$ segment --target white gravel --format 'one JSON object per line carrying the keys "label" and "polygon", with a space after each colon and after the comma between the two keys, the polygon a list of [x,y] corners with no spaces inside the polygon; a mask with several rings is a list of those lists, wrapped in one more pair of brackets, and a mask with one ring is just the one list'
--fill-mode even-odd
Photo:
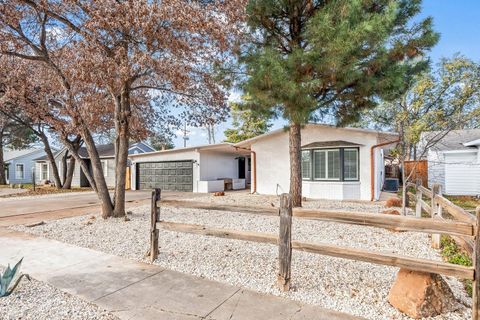
{"label": "white gravel", "polygon": [[[0,320],[16,320],[20,319],[25,320],[89,320],[93,319],[100,320],[117,320],[118,318],[94,305],[74,296],[63,292],[43,282],[32,279],[29,281],[24,277],[14,292],[9,296],[0,298]],[[3,273],[4,268],[0,267]]]}
{"label": "white gravel", "polygon": [[[280,292],[275,285],[276,280],[278,248],[272,245],[161,231],[159,240],[160,256],[155,263],[170,269],[240,286],[261,292],[269,293],[372,319],[409,319],[388,304],[387,296],[397,272],[396,268],[294,251],[292,263],[292,290],[287,293]],[[137,260],[143,260],[148,247],[149,219],[150,208],[146,205],[133,209],[133,215],[129,215],[131,221],[93,219],[88,216],[59,220],[33,228],[15,227],[15,229],[114,254]],[[428,235],[408,232],[397,233],[382,229],[298,219],[294,219],[293,239],[404,254],[410,256],[441,260],[437,251],[431,249]],[[161,220],[207,225],[216,227],[273,233],[278,233],[278,218],[238,213],[163,207],[161,211]],[[224,197],[212,197],[196,198],[191,200],[255,205],[277,204],[277,197],[254,196],[235,192]],[[381,204],[359,203],[321,200],[304,202],[304,207],[319,207],[332,209],[377,212],[384,210]],[[469,319],[471,299],[467,297],[462,284],[454,278],[445,277],[459,301],[457,311],[433,319]],[[119,234],[124,241],[119,243]]]}

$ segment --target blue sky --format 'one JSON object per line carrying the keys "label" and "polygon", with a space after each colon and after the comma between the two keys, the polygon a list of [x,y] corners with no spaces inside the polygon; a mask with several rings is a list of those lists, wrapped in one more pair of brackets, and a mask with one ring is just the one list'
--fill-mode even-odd
{"label": "blue sky", "polygon": [[[424,0],[422,13],[418,17],[433,16],[434,26],[435,30],[441,34],[439,43],[433,48],[430,55],[433,63],[437,62],[443,57],[451,57],[457,52],[477,62],[480,62],[480,0]],[[190,132],[189,139],[187,146],[201,145],[208,143],[206,131],[199,128],[189,128]],[[230,120],[216,127],[216,141],[221,142],[224,138],[223,131],[230,126]],[[174,140],[176,147],[183,146],[183,138],[179,135]],[[286,124],[281,120],[276,120],[272,129],[280,128]]]}

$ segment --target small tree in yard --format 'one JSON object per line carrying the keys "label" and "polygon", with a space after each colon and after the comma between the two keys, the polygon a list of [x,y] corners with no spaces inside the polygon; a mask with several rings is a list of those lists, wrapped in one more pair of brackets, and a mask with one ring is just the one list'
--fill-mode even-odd
{"label": "small tree in yard", "polygon": [[[150,118],[144,113],[153,111],[148,102],[149,98],[160,95],[171,105],[187,106],[208,101],[224,106],[225,97],[223,90],[216,84],[211,75],[213,62],[224,63],[229,57],[228,53],[235,41],[244,11],[244,0],[218,1],[192,1],[170,0],[158,2],[146,1],[37,1],[15,0],[8,3],[0,9],[0,51],[4,54],[41,65],[48,70],[58,83],[59,93],[54,101],[71,123],[71,128],[82,136],[91,161],[93,178],[91,183],[102,202],[103,218],[125,216],[125,179],[129,143],[135,120],[137,129],[145,128],[140,121]],[[115,128],[115,188],[113,202],[110,198],[93,136],[100,125],[110,125]],[[61,138],[77,161],[81,159],[63,134]]]}
{"label": "small tree in yard", "polygon": [[314,111],[318,110],[335,115],[337,125],[345,125],[357,118],[360,111],[375,107],[379,98],[390,99],[405,89],[404,78],[427,68],[427,62],[416,59],[437,42],[438,35],[432,31],[430,17],[414,24],[411,20],[420,10],[420,0],[384,1],[321,1],[311,0],[293,1],[251,0],[247,6],[248,23],[251,39],[240,52],[240,61],[247,76],[242,85],[243,90],[250,95],[254,105],[272,109],[289,121],[290,177],[290,192],[294,206],[301,206],[302,183],[300,166],[301,150],[301,127],[309,121]]}
{"label": "small tree in yard", "polygon": [[[366,113],[365,122],[374,123],[383,128],[389,128],[399,133],[400,139],[399,148],[397,152],[401,162],[403,183],[402,214],[406,215],[406,186],[415,171],[418,164],[418,160],[423,158],[428,150],[436,145],[448,134],[453,130],[478,126],[480,118],[480,65],[459,56],[452,59],[443,59],[436,70],[423,74],[412,80],[406,93],[394,101],[385,103],[377,108]],[[405,173],[405,160],[416,160],[410,173]]]}

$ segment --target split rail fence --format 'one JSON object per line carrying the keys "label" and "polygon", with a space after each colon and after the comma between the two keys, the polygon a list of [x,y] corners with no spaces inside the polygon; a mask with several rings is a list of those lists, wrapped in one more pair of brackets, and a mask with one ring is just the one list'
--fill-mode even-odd
{"label": "split rail fence", "polygon": [[[159,251],[158,242],[160,230],[166,230],[194,234],[278,245],[279,251],[279,265],[277,277],[277,284],[281,290],[288,291],[290,287],[292,250],[302,251],[317,254],[403,268],[411,270],[452,276],[462,279],[473,280],[472,320],[480,320],[480,304],[479,300],[480,286],[480,265],[479,261],[480,253],[479,235],[480,208],[477,209],[476,217],[463,215],[456,206],[439,198],[432,192],[432,196],[435,201],[430,207],[436,208],[441,207],[452,212],[459,221],[401,216],[373,213],[367,213],[296,208],[292,208],[290,194],[282,194],[280,198],[280,208],[271,208],[247,206],[220,205],[186,201],[160,201],[160,189],[155,189],[152,193],[151,220],[151,237],[150,258],[152,262],[158,258]],[[468,267],[437,261],[394,254],[340,246],[292,240],[292,217],[306,219],[310,219],[407,231],[437,234],[446,234],[471,241],[474,251],[473,267]],[[258,232],[253,232],[216,228],[200,225],[161,221],[159,207],[162,204],[175,207],[247,213],[252,214],[279,216],[280,224],[278,235]],[[422,200],[424,207],[429,204]]]}

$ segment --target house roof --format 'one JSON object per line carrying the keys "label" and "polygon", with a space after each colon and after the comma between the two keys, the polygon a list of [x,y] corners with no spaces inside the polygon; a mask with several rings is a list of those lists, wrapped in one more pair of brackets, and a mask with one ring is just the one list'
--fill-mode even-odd
{"label": "house roof", "polygon": [[28,148],[30,149],[14,150],[4,151],[4,161],[6,162],[29,155],[31,155],[31,154],[43,151],[43,149],[41,148]]}
{"label": "house roof", "polygon": [[[114,144],[105,144],[101,145],[96,145],[97,150],[100,158],[111,158],[115,157],[115,148]],[[142,142],[137,143],[129,145],[129,150],[133,148],[138,148],[144,152],[148,152],[154,149],[147,144]],[[81,147],[78,152],[80,157],[83,158],[88,159],[89,157],[86,147]],[[48,159],[47,155],[45,155],[34,160],[36,161],[47,161]],[[55,156],[59,153],[63,152],[64,148],[58,152]]]}
{"label": "house roof", "polygon": [[[379,134],[391,136],[398,136],[398,134],[396,133],[380,131],[368,129],[359,128],[345,127],[339,127],[331,125],[326,124],[311,123],[304,126],[307,127],[321,127],[335,129],[339,129],[366,133]],[[236,143],[235,146],[241,147],[248,146],[255,142],[255,141],[270,137],[271,136],[286,132],[285,128],[280,128],[252,138]]]}
{"label": "house roof", "polygon": [[214,151],[230,153],[245,154],[250,153],[241,149],[237,149],[235,145],[230,143],[224,142],[222,143],[212,144],[195,146],[178,148],[149,152],[138,154],[132,154],[128,157],[135,158],[140,158],[145,156],[156,155],[175,153],[189,151]]}
{"label": "house roof", "polygon": [[[474,150],[476,147],[475,141],[480,139],[480,129],[467,129],[465,130],[453,130],[449,132],[438,142],[430,149],[440,151],[463,150]],[[421,140],[425,141],[432,138],[441,133],[441,131],[430,131],[422,134]]]}
{"label": "house roof", "polygon": [[318,148],[335,147],[354,146],[360,146],[361,144],[340,140],[336,140],[338,141],[326,141],[309,143],[309,144],[303,146],[301,147],[305,149],[314,148]]}

